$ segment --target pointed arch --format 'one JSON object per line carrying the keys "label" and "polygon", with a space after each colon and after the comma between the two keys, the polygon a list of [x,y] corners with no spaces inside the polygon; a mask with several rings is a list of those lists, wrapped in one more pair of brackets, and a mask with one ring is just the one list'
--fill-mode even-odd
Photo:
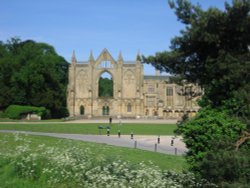
{"label": "pointed arch", "polygon": [[98,86],[98,97],[105,98],[113,98],[114,94],[114,89],[113,89],[114,87],[113,78],[111,73],[107,71],[103,71],[103,73],[102,71],[99,77]]}
{"label": "pointed arch", "polygon": [[85,109],[83,105],[81,105],[80,108],[80,115],[84,115],[85,113]]}
{"label": "pointed arch", "polygon": [[128,103],[127,106],[127,112],[132,112],[132,107],[131,103]]}

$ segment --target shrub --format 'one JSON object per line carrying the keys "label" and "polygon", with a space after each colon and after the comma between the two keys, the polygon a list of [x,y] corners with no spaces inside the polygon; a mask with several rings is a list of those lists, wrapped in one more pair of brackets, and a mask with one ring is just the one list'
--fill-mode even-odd
{"label": "shrub", "polygon": [[47,112],[46,108],[42,107],[24,106],[18,105],[10,105],[5,111],[6,116],[11,119],[21,119],[22,115],[30,113],[34,113],[42,117],[44,117],[46,116],[48,111]]}
{"label": "shrub", "polygon": [[187,161],[189,162],[191,170],[203,178],[206,178],[210,181],[220,184],[223,182],[230,183],[239,182],[247,182],[246,180],[249,175],[249,167],[247,158],[247,154],[243,151],[247,151],[249,145],[245,144],[241,147],[241,151],[235,152],[235,144],[241,135],[242,131],[246,131],[246,125],[233,117],[229,116],[226,112],[221,111],[207,107],[202,109],[194,118],[178,125],[178,130],[183,134],[184,140],[188,149],[187,156]]}
{"label": "shrub", "polygon": [[4,112],[0,111],[0,118],[6,118],[6,116]]}
{"label": "shrub", "polygon": [[189,150],[187,154],[187,158],[191,165],[192,170],[196,170],[197,163],[201,161],[207,152],[211,150],[215,147],[213,143],[221,141],[223,137],[227,137],[228,141],[229,139],[231,143],[236,143],[236,142],[240,135],[243,130],[246,130],[246,126],[236,119],[230,117],[224,112],[219,111],[215,109],[207,108],[203,108],[194,118],[182,124],[178,125],[178,129],[183,135],[185,144]]}
{"label": "shrub", "polygon": [[250,183],[249,174],[250,176],[250,164],[249,151],[245,150],[240,151],[230,150],[229,151],[222,149],[218,150],[212,150],[207,153],[202,160],[199,165],[201,170],[200,171],[201,175],[210,181],[214,182],[218,184],[221,184],[226,182],[232,184],[236,184],[234,183],[245,185],[249,185]]}

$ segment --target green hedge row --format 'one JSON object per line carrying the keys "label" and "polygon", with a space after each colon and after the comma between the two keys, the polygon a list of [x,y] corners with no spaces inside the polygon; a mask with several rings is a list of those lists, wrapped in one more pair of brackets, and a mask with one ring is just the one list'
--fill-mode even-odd
{"label": "green hedge row", "polygon": [[38,115],[42,117],[44,117],[46,116],[48,112],[45,107],[38,107],[28,106],[14,105],[10,105],[5,111],[5,116],[6,116],[11,119],[21,119],[23,115],[30,113],[33,113]]}

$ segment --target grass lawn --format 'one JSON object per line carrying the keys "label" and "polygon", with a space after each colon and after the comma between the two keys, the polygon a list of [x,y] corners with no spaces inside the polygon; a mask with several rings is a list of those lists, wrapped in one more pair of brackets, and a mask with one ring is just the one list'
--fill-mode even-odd
{"label": "grass lawn", "polygon": [[[20,123],[12,124],[0,124],[0,130],[18,130],[27,131],[40,132],[63,133],[88,134],[99,134],[98,126],[102,126],[104,129],[100,130],[102,134],[106,134],[106,129],[105,129],[107,125],[105,125],[101,123],[76,124],[70,123],[53,123],[51,122],[47,124],[46,123],[42,124],[37,123],[31,124]],[[129,123],[127,124],[125,123],[120,126],[117,124],[112,124],[110,127],[110,133],[113,134],[117,134],[118,130],[120,130],[122,135],[123,134],[129,134],[132,132],[136,135],[174,135],[173,131],[177,128],[175,124],[149,124]]]}
{"label": "grass lawn", "polygon": [[53,119],[39,120],[17,120],[6,118],[0,118],[0,122],[64,122],[64,119]]}
{"label": "grass lawn", "polygon": [[[67,145],[68,143],[72,144],[77,147],[82,148],[89,148],[94,154],[98,158],[99,155],[110,157],[110,158],[117,157],[123,160],[127,160],[135,164],[143,161],[149,164],[149,161],[163,169],[175,170],[180,171],[186,167],[185,160],[183,156],[176,156],[158,153],[147,151],[136,149],[120,147],[116,146],[112,146],[105,144],[101,144],[81,141],[64,139],[55,138],[43,136],[37,136],[25,135],[24,137],[28,138],[31,144],[31,147],[34,148],[38,147],[38,145],[44,144],[47,146],[54,146],[59,148],[64,145]],[[22,143],[22,141],[15,142],[14,136],[8,136],[8,140],[0,143],[0,149],[1,153],[6,151],[10,151],[14,149],[14,148]],[[0,141],[7,135],[15,135],[8,133],[0,133]]]}
{"label": "grass lawn", "polygon": [[[179,172],[187,168],[187,165],[183,156],[175,156],[145,151],[106,145],[107,144],[101,144],[78,141],[72,140],[38,136],[23,135],[0,133],[0,181],[3,187],[38,187],[48,187],[47,181],[51,177],[43,175],[41,168],[50,168],[56,172],[53,172],[53,176],[60,178],[60,173],[62,169],[65,172],[71,169],[70,165],[71,157],[73,157],[73,161],[80,159],[79,164],[77,168],[85,168],[89,163],[93,165],[93,163],[99,164],[100,158],[106,158],[104,166],[114,161],[126,161],[128,165],[126,168],[130,168],[131,165],[131,169],[143,161],[146,166],[154,168],[157,166],[163,170],[171,170]],[[54,155],[54,157],[60,156],[55,160],[59,163],[51,167],[52,163],[43,159],[42,156],[44,157],[43,151],[47,151],[49,153],[44,156]],[[77,151],[83,150],[81,149],[89,151],[90,155],[88,154],[90,158],[82,157],[82,153]],[[64,150],[70,150],[73,151],[73,155],[67,154],[63,154]],[[63,184],[62,183],[55,187],[68,187]],[[8,153],[10,157],[4,158],[3,156]],[[61,167],[60,168],[59,164],[66,165]],[[101,174],[106,167],[100,171]],[[140,171],[139,171],[136,173],[145,173]],[[84,166],[79,165],[81,162]],[[20,166],[20,164],[24,164],[24,166]],[[76,167],[72,167],[73,171]],[[66,183],[70,183],[70,181],[66,181]],[[74,188],[78,186],[70,186]],[[63,182],[63,179],[58,179]],[[27,151],[27,144],[29,149]],[[47,148],[54,148],[52,149],[45,149]],[[59,154],[55,153],[59,151]],[[20,152],[22,153],[20,157]],[[27,172],[32,172],[31,174]],[[55,170],[59,169],[59,171]]]}

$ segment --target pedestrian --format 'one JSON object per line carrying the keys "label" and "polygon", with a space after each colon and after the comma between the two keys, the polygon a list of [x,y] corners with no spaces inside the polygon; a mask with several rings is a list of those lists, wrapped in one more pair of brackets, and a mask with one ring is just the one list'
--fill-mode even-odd
{"label": "pedestrian", "polygon": [[118,130],[118,136],[120,139],[121,134],[120,130]]}
{"label": "pedestrian", "polygon": [[112,124],[112,117],[110,117],[109,120],[109,124]]}
{"label": "pedestrian", "polygon": [[172,138],[171,141],[171,146],[175,145],[174,144],[174,138]]}
{"label": "pedestrian", "polygon": [[131,134],[131,139],[133,139],[134,135],[132,131]]}
{"label": "pedestrian", "polygon": [[157,139],[157,143],[160,144],[160,134]]}
{"label": "pedestrian", "polygon": [[110,129],[111,128],[107,127],[107,136],[111,135],[110,134]]}

